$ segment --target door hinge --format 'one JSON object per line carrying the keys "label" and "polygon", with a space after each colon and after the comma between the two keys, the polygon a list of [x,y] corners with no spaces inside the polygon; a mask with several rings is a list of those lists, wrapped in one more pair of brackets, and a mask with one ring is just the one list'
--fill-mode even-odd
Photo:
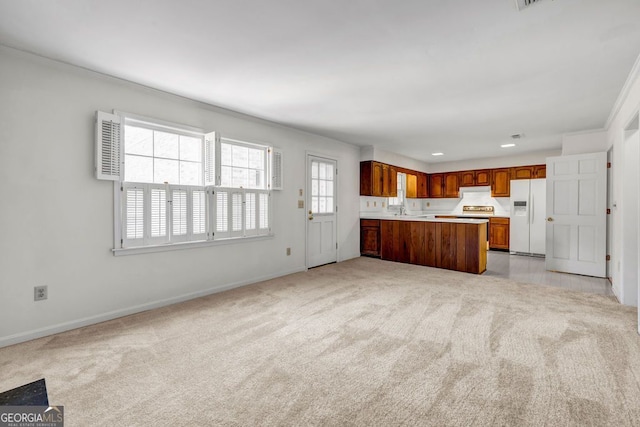
{"label": "door hinge", "polygon": [[123,244],[123,239],[121,239],[121,247]]}
{"label": "door hinge", "polygon": [[336,243],[336,249],[338,249],[338,243]]}
{"label": "door hinge", "polygon": [[607,168],[611,168],[611,162],[607,162]]}
{"label": "door hinge", "polygon": [[338,174],[338,170],[336,167],[335,174],[337,175]]}
{"label": "door hinge", "polygon": [[338,206],[336,205],[335,211],[338,212]]}
{"label": "door hinge", "polygon": [[610,261],[611,258],[610,255],[606,255],[606,261]]}
{"label": "door hinge", "polygon": [[611,209],[609,208],[607,208],[606,211],[607,214],[611,214]]}
{"label": "door hinge", "polygon": [[123,191],[123,187],[121,184],[120,190],[121,188],[121,193]]}

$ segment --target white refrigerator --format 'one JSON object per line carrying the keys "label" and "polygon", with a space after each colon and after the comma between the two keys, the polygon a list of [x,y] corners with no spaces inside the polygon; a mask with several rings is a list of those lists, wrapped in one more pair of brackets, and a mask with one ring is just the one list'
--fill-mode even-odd
{"label": "white refrigerator", "polygon": [[518,254],[545,255],[546,213],[546,179],[532,179],[528,180],[511,180],[510,195],[510,254]]}

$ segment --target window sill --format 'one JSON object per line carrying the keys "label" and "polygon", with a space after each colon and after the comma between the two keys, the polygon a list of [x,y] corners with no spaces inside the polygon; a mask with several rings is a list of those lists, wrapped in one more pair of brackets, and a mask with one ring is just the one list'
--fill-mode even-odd
{"label": "window sill", "polygon": [[202,241],[184,242],[168,244],[144,246],[127,248],[112,249],[113,255],[116,256],[123,256],[150,253],[197,248],[232,244],[246,242],[251,242],[272,239],[275,234],[266,235],[243,237],[235,237],[209,241]]}

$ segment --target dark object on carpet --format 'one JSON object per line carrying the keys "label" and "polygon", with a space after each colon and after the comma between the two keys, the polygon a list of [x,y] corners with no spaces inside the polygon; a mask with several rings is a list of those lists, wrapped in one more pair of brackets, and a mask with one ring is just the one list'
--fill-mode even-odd
{"label": "dark object on carpet", "polygon": [[44,377],[41,379],[33,382],[4,392],[0,394],[0,406],[49,406],[47,391]]}

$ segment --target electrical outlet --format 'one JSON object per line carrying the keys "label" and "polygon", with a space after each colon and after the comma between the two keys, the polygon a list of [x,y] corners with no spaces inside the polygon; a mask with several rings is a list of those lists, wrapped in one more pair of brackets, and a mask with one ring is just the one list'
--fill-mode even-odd
{"label": "electrical outlet", "polygon": [[291,255],[291,248],[286,248],[286,255],[289,256]]}
{"label": "electrical outlet", "polygon": [[430,207],[430,202],[427,202],[426,205],[428,207]]}
{"label": "electrical outlet", "polygon": [[377,207],[377,203],[378,202],[374,201],[374,207]]}
{"label": "electrical outlet", "polygon": [[299,196],[302,196],[303,194],[303,189],[299,189]]}
{"label": "electrical outlet", "polygon": [[34,288],[34,301],[46,300],[48,296],[48,291],[47,286],[37,286],[35,287]]}

